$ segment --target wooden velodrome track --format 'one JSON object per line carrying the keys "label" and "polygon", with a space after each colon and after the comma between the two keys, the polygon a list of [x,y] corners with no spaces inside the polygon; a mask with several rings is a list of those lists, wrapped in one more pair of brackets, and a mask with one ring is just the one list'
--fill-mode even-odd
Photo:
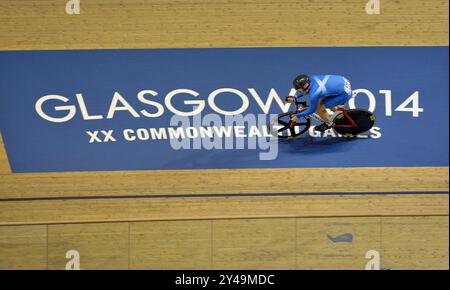
{"label": "wooden velodrome track", "polygon": [[[150,171],[11,174],[3,144],[0,140],[0,269],[65,269],[67,251],[73,249],[80,252],[82,269],[114,268],[125,269],[314,269],[336,268],[365,269],[367,250],[380,251],[382,268],[399,269],[449,269],[448,167],[315,169],[295,169],[296,176],[305,176],[301,183],[281,182],[292,169]],[[64,12],[65,0],[1,0],[0,5],[0,50],[205,47],[316,46],[409,46],[448,45],[448,0],[418,0],[382,1],[382,15],[367,15],[364,10],[365,0],[340,1],[330,0],[226,0],[171,0],[99,0],[81,1],[81,14],[69,16]],[[352,232],[354,239],[352,243],[333,244],[325,236]]]}

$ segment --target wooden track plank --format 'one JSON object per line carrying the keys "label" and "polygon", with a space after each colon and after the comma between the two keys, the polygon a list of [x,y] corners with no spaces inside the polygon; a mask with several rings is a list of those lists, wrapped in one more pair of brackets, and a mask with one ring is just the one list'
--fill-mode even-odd
{"label": "wooden track plank", "polygon": [[64,270],[67,262],[70,260],[66,258],[67,251],[74,250],[78,252],[80,256],[80,269],[128,269],[128,251],[129,247],[128,240],[128,223],[112,223],[100,224],[78,224],[50,225],[48,228],[48,269]]}
{"label": "wooden track plank", "polygon": [[47,269],[47,226],[43,225],[37,226],[22,226],[0,227],[0,269],[4,270],[23,269],[31,270],[32,269]]}
{"label": "wooden track plank", "polygon": [[1,0],[0,5],[0,50],[116,48],[208,47],[300,46],[437,45],[448,45],[448,0],[435,0],[383,1],[381,15],[367,15],[364,9],[366,1],[306,0],[302,1],[286,0],[282,1],[272,0],[193,0],[189,1],[133,0],[94,0],[81,2],[81,15],[67,15],[64,10],[66,2],[55,0]]}
{"label": "wooden track plank", "polygon": [[383,267],[394,269],[432,269],[449,270],[449,219],[447,215],[440,217],[382,217],[382,234],[381,238],[382,244],[381,260]]}
{"label": "wooden track plank", "polygon": [[[11,198],[58,197],[71,196],[108,196],[198,194],[270,193],[332,192],[418,192],[429,191],[448,192],[449,186],[449,167],[391,167],[387,168],[362,168],[264,169],[193,170],[95,172],[18,174],[0,175],[0,199]],[[279,183],[293,172],[298,176],[304,176],[298,183],[292,182]]]}
{"label": "wooden track plank", "polygon": [[359,218],[352,217],[350,218],[326,218],[298,219],[297,226],[297,253],[298,269],[346,269],[363,270],[368,261],[365,257],[367,251],[372,250],[376,250],[381,251],[381,217]]}
{"label": "wooden track plank", "polygon": [[262,270],[275,269],[295,269],[295,218],[273,219],[268,218],[266,219],[220,220],[213,221],[213,265],[214,269],[225,269],[229,270],[244,269]]}
{"label": "wooden track plank", "polygon": [[366,195],[344,196],[271,196],[253,197],[187,198],[127,199],[81,200],[14,202],[0,202],[0,225],[65,223],[135,221],[216,219],[253,218],[303,217],[396,216],[431,215],[448,215],[449,194],[425,194],[417,195],[404,194],[400,195]]}
{"label": "wooden track plank", "polygon": [[212,248],[211,237],[212,225],[212,221],[166,221],[148,222],[130,223],[130,269],[163,269],[167,270],[174,269],[212,269],[212,263],[211,256]]}
{"label": "wooden track plank", "polygon": [[[448,269],[448,216],[407,217],[366,217],[302,218],[246,219],[224,220],[131,222],[58,225],[50,225],[48,233],[45,225],[0,227],[0,269],[46,269],[48,260],[50,269],[63,269],[67,260],[64,255],[68,249],[77,249],[80,254],[81,269],[115,268],[119,269],[277,269],[364,269],[367,261],[364,254],[369,250],[379,250],[382,269]],[[335,238],[343,234],[352,234],[352,240],[332,242],[328,236]],[[127,243],[129,233],[130,243]]]}
{"label": "wooden track plank", "polygon": [[[11,172],[11,171],[5,148],[1,134],[0,135],[0,176],[6,174],[10,174]],[[1,184],[0,187],[1,189]]]}

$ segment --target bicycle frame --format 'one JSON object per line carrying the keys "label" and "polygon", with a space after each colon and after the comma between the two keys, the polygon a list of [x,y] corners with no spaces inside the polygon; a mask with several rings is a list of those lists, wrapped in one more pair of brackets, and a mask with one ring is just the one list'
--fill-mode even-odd
{"label": "bicycle frame", "polygon": [[334,127],[337,128],[351,128],[356,127],[356,123],[351,117],[348,113],[345,108],[340,108],[337,110],[341,111],[350,123],[351,124],[347,125],[342,124],[338,125],[334,124]]}
{"label": "bicycle frame", "polygon": [[[353,120],[344,107],[340,107],[342,108],[338,108],[338,111],[341,111],[347,119],[348,120],[350,124],[346,125],[342,124],[336,125],[335,123],[333,126],[333,127],[338,128],[352,128],[356,127],[356,122]],[[310,115],[309,116],[316,120],[320,122],[324,122],[322,118],[316,113],[314,113]],[[303,107],[297,103],[296,102],[297,108],[296,112],[299,113],[307,109]],[[290,125],[292,126],[296,124],[294,123]],[[333,118],[333,123],[334,123],[334,119]]]}

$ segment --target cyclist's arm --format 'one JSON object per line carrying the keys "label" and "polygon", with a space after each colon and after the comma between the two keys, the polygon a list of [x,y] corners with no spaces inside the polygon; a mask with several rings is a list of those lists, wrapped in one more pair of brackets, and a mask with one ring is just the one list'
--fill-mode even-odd
{"label": "cyclist's arm", "polygon": [[313,97],[310,98],[310,103],[308,109],[305,110],[297,114],[296,116],[299,118],[306,116],[307,116],[316,112],[319,102],[319,98]]}
{"label": "cyclist's arm", "polygon": [[304,96],[300,93],[302,92],[296,91],[295,95],[293,95],[297,98],[303,97]]}

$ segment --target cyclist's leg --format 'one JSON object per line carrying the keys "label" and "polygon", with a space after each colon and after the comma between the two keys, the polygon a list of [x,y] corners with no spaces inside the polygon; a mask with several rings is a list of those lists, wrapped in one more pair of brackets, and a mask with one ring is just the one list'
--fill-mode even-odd
{"label": "cyclist's leg", "polygon": [[317,108],[317,113],[321,118],[327,125],[331,125],[332,123],[327,111],[326,112],[326,108],[324,104],[324,100],[320,100],[320,101]]}
{"label": "cyclist's leg", "polygon": [[326,110],[326,108],[333,108],[339,106],[343,106],[351,97],[351,90],[349,93],[345,92],[339,95],[334,96],[330,96],[320,101],[317,110],[317,112],[324,122],[324,123],[319,126],[315,127],[315,130],[323,132],[324,131],[329,128],[333,125],[332,119],[333,121],[334,117],[331,119]]}
{"label": "cyclist's leg", "polygon": [[333,124],[324,105],[324,101],[322,98],[319,103],[316,111],[317,113],[320,117],[322,119],[323,123],[319,125],[314,127],[315,132],[316,131],[323,132],[332,127]]}
{"label": "cyclist's leg", "polygon": [[345,103],[351,98],[351,93],[348,94],[345,92],[339,95],[330,97],[324,100],[324,107],[331,109],[334,113],[332,117],[331,118],[332,121],[336,115],[341,111],[336,110],[340,107],[344,107]]}
{"label": "cyclist's leg", "polygon": [[327,108],[329,109],[333,112],[337,112],[337,111],[340,106],[341,105],[333,107]]}

